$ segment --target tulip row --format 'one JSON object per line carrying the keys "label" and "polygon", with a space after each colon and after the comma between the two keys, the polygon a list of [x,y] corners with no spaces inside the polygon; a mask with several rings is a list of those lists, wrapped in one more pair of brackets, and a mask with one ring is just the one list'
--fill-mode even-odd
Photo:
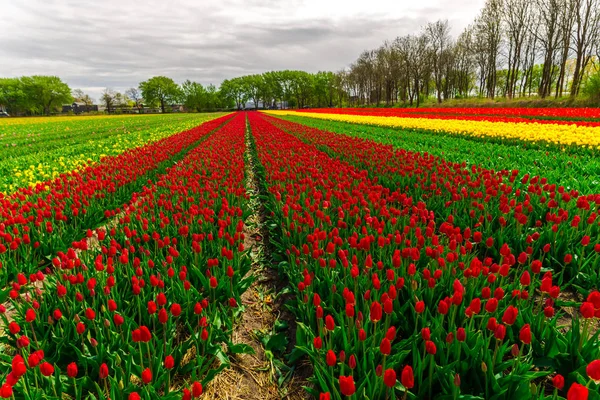
{"label": "tulip row", "polygon": [[587,290],[600,284],[599,268],[600,264],[600,221],[598,214],[600,194],[580,194],[575,190],[566,190],[543,177],[520,173],[516,170],[489,170],[472,164],[469,169],[463,164],[426,154],[414,153],[388,145],[323,131],[290,122],[272,119],[275,124],[311,143],[321,146],[333,155],[353,163],[375,175],[384,186],[391,188],[406,188],[414,198],[423,199],[434,213],[438,224],[442,223],[451,216],[458,227],[471,230],[479,245],[475,248],[482,257],[489,256],[497,257],[507,255],[520,264],[539,262],[542,267],[552,269],[557,275],[559,283],[572,281]]}
{"label": "tulip row", "polygon": [[220,114],[188,114],[184,115],[146,115],[142,116],[47,118],[41,119],[29,118],[0,120],[0,193],[11,193],[23,187],[30,187],[86,165],[107,156],[115,156],[129,149],[162,139],[175,133],[190,129],[208,120],[216,118]]}
{"label": "tulip row", "polygon": [[0,282],[5,283],[14,277],[17,271],[31,273],[47,266],[47,257],[60,250],[64,251],[83,236],[86,231],[104,224],[121,210],[107,211],[121,206],[130,200],[133,194],[141,189],[144,183],[151,180],[183,156],[232,116],[224,116],[205,123],[193,129],[176,134],[149,144],[126,151],[116,156],[103,158],[99,163],[91,165],[81,170],[63,174],[57,178],[31,188],[0,199]]}
{"label": "tulip row", "polygon": [[[566,302],[553,270],[555,261],[548,255],[537,260],[525,249],[521,255],[508,243],[491,238],[484,212],[494,206],[475,207],[476,218],[460,208],[480,200],[468,196],[485,181],[493,184],[485,193],[512,208],[527,201],[519,197],[511,204],[510,175],[475,169],[471,178],[469,171],[432,157],[420,157],[378,144],[320,131],[296,128],[290,123],[251,113],[250,126],[268,189],[267,209],[271,215],[273,231],[271,237],[286,256],[280,266],[296,290],[297,299],[293,307],[299,320],[298,347],[308,355],[314,366],[314,378],[321,398],[432,398],[441,394],[447,398],[544,398],[548,396],[567,396],[574,400],[579,392],[598,399],[598,387],[593,381],[600,380],[598,336],[595,318],[600,317],[600,293],[593,291],[565,327],[561,307],[581,305],[576,301]],[[500,239],[517,231],[513,208]],[[534,233],[523,245],[537,249],[544,240]]]}
{"label": "tulip row", "polygon": [[[19,274],[10,291],[10,307],[0,306],[3,334],[0,341],[11,350],[0,359],[4,373],[0,397],[39,398],[46,396],[81,398],[187,398],[201,396],[202,386],[229,363],[221,345],[227,344],[231,352],[244,352],[245,348],[229,344],[233,317],[239,312],[240,295],[251,283],[246,276],[251,262],[244,255],[244,221],[247,199],[244,183],[245,116],[238,115],[172,167],[136,195],[119,215],[116,226],[99,230],[96,244],[89,249],[85,239],[65,252],[59,252],[53,260],[55,273]],[[184,380],[194,383],[181,385]]]}
{"label": "tulip row", "polygon": [[480,121],[462,119],[441,119],[437,117],[432,118],[394,117],[327,113],[323,112],[298,112],[287,110],[283,111],[267,111],[274,115],[299,115],[328,120],[380,126],[422,130],[439,134],[451,134],[481,140],[531,146],[542,148],[549,146],[567,148],[571,151],[587,151],[595,153],[600,149],[600,126],[582,126],[571,124],[488,121],[484,120]]}
{"label": "tulip row", "polygon": [[519,116],[523,116],[570,119],[600,119],[600,108],[540,108],[500,107],[491,107],[477,108],[460,107],[458,108],[423,108],[407,109],[405,110],[411,112],[442,113],[472,115],[480,115]]}
{"label": "tulip row", "polygon": [[397,128],[395,129],[293,116],[284,116],[279,118],[317,129],[376,142],[411,152],[427,153],[454,163],[464,164],[469,168],[473,165],[482,167],[488,170],[516,170],[520,171],[514,185],[520,185],[521,189],[526,189],[526,185],[521,187],[520,180],[525,174],[543,176],[551,183],[584,193],[597,193],[597,176],[600,170],[600,160],[591,154],[572,154],[551,149],[538,149],[526,148],[499,143],[474,141],[467,138],[447,135],[441,135]]}
{"label": "tulip row", "polygon": [[599,115],[598,109],[579,109],[583,110],[594,110],[587,113],[576,113],[563,112],[567,110],[574,110],[566,108],[553,110],[564,111],[560,113],[543,114],[544,109],[504,109],[476,108],[404,108],[400,109],[382,108],[323,108],[325,109],[303,110],[298,111],[331,114],[369,115],[382,117],[427,118],[453,120],[457,119],[471,121],[510,122],[519,122],[530,123],[568,125],[591,126],[600,126],[599,117],[589,117],[589,115]]}
{"label": "tulip row", "polygon": [[496,107],[492,108],[486,107],[470,108],[466,107],[456,108],[361,108],[321,109],[310,109],[309,112],[340,113],[363,115],[372,115],[391,116],[428,115],[440,117],[447,116],[462,116],[463,118],[493,116],[502,118],[521,119],[525,122],[534,119],[541,121],[553,120],[557,121],[566,120],[585,122],[585,120],[596,120],[600,119],[600,108],[508,108]]}

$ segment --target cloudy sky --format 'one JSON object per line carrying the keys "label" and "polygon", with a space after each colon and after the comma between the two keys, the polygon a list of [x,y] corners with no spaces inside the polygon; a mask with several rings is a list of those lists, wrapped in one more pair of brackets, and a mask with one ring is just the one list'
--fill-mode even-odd
{"label": "cloudy sky", "polygon": [[470,23],[483,5],[484,0],[241,0],[150,0],[142,1],[120,0],[0,0],[0,76],[7,77],[37,74],[58,75],[73,88],[82,88],[96,99],[105,87],[123,91],[154,75],[168,75],[178,82],[189,79],[205,84],[218,84],[225,78],[271,70],[298,69],[314,72],[321,70],[338,70],[352,62],[362,50],[373,48],[400,35],[417,32],[427,23],[441,18],[450,20],[455,36]]}

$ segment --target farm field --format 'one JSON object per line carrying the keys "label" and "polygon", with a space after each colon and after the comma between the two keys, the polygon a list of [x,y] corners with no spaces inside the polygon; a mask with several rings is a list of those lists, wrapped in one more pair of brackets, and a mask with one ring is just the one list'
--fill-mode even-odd
{"label": "farm field", "polygon": [[37,118],[22,118],[0,119],[0,193],[11,193],[22,187],[32,186],[105,157],[117,155],[129,149],[170,136],[174,133],[186,130],[219,115],[193,114],[171,114],[169,115],[143,115]]}
{"label": "farm field", "polygon": [[[600,150],[600,127],[598,122],[594,122],[579,120],[573,120],[572,115],[578,115],[574,112],[566,113],[567,120],[550,120],[522,118],[514,120],[514,111],[506,115],[496,114],[491,116],[485,114],[485,109],[471,109],[473,114],[469,115],[448,115],[446,109],[436,113],[431,112],[424,114],[401,111],[358,111],[342,109],[324,109],[320,110],[304,110],[300,114],[309,117],[337,121],[349,122],[390,127],[399,127],[459,135],[467,135],[471,138],[483,139],[489,141],[547,147],[552,146],[563,148],[574,146],[578,146],[595,151]],[[294,111],[276,112],[281,114],[298,113]],[[582,115],[597,115],[589,112]]]}
{"label": "farm field", "polygon": [[[12,119],[0,120],[0,193],[0,398],[147,399],[234,398],[221,379],[233,370],[270,388],[270,398],[258,387],[244,398],[393,399],[600,399],[600,267],[599,110],[547,109],[324,109],[100,118]],[[239,342],[240,327],[263,316],[281,295],[286,306],[269,333],[254,329],[255,343]],[[284,288],[266,297],[255,291],[267,270],[273,270]],[[289,389],[300,364],[309,365],[304,388]],[[264,361],[265,368],[252,369],[243,363],[244,355]]]}

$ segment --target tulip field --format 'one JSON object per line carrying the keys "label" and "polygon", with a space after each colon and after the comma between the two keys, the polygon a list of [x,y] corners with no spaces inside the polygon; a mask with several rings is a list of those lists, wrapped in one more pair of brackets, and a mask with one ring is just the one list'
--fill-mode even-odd
{"label": "tulip field", "polygon": [[[202,399],[239,354],[253,352],[251,347],[234,342],[233,333],[247,307],[242,297],[256,278],[246,230],[258,201],[269,248],[268,260],[288,287],[292,345],[280,358],[291,367],[302,360],[310,366],[310,376],[301,397],[320,399],[600,399],[600,110],[594,109],[331,109],[150,116],[1,120],[0,130],[0,399]],[[249,190],[251,178],[259,192]]]}
{"label": "tulip field", "polygon": [[0,120],[0,193],[11,193],[24,186],[33,186],[56,177],[60,174],[71,171],[88,163],[97,161],[103,157],[116,155],[122,152],[194,127],[210,118],[211,114],[149,115],[140,116],[76,117],[38,118],[20,118]]}

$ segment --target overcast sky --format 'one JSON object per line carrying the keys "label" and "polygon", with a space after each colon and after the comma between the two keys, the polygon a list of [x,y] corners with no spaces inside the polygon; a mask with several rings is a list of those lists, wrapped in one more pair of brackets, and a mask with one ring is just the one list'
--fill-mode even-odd
{"label": "overcast sky", "polygon": [[374,48],[401,35],[418,32],[423,25],[438,19],[448,19],[456,36],[470,23],[483,5],[484,0],[278,0],[181,0],[177,1],[161,0],[132,1],[127,0],[0,0],[0,76],[7,77],[38,74],[58,75],[73,88],[81,88],[97,99],[105,87],[123,91],[154,75],[166,75],[178,82],[189,79],[205,84],[219,84],[223,79],[271,70],[298,69],[314,72],[321,70],[339,70],[355,60],[362,50]]}

